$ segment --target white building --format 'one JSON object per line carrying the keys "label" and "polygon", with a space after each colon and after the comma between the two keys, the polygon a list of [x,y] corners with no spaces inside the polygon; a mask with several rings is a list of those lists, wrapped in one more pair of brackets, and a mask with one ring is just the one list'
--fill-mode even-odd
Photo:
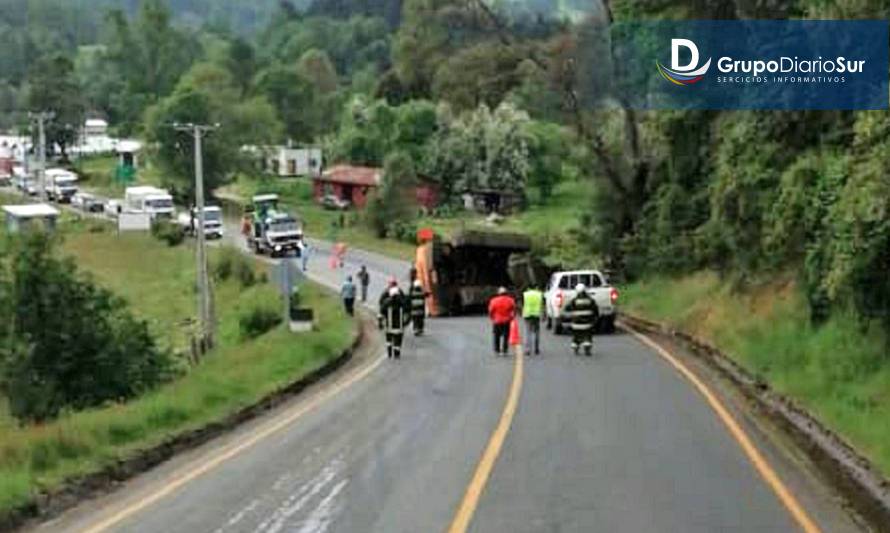
{"label": "white building", "polygon": [[108,122],[102,119],[87,119],[81,129],[81,134],[78,143],[74,146],[70,148],[69,152],[76,155],[83,155],[109,153],[113,151],[117,141],[109,136],[108,131],[109,126]]}
{"label": "white building", "polygon": [[297,176],[316,177],[321,174],[322,166],[322,149],[313,147],[306,147],[298,148],[286,146],[274,146],[266,149],[265,170],[270,173],[282,177],[293,177]]}
{"label": "white building", "polygon": [[7,230],[11,233],[16,233],[27,229],[30,227],[38,227],[43,224],[44,229],[51,230],[55,227],[56,220],[59,215],[59,211],[50,205],[44,204],[27,204],[25,205],[5,205],[2,207],[6,217]]}

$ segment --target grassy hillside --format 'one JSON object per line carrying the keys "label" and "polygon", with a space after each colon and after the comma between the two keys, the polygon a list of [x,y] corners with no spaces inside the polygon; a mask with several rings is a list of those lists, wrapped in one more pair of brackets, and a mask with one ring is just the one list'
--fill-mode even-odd
{"label": "grassy hillside", "polygon": [[885,475],[890,475],[890,360],[887,356],[887,340],[877,327],[867,328],[847,314],[838,313],[819,329],[810,324],[806,303],[795,284],[784,280],[739,294],[732,291],[712,273],[700,273],[678,279],[662,278],[636,283],[625,288],[622,293],[623,305],[630,312],[652,319],[665,322],[709,341],[778,390],[797,400],[874,461]]}
{"label": "grassy hillside", "polygon": [[[278,293],[262,278],[253,286],[243,287],[236,275],[214,285],[219,337],[218,346],[180,378],[129,403],[113,404],[85,411],[63,413],[58,419],[41,425],[19,426],[6,415],[5,402],[0,398],[0,515],[29,501],[37,491],[55,488],[69,478],[94,472],[137,451],[154,446],[176,434],[219,420],[313,371],[339,355],[352,341],[355,326],[335,299],[313,284],[301,287],[303,303],[315,309],[317,330],[296,335],[280,327],[250,340],[241,335],[238,317],[257,306],[268,306],[277,311],[280,307]],[[76,222],[67,218],[60,229],[65,237],[61,252],[75,257],[80,267],[94,276],[97,282],[127,299],[136,315],[147,320],[160,343],[181,352],[187,347],[190,318],[194,313],[194,265],[192,249],[187,244],[172,248],[145,234],[117,234],[96,221]],[[218,261],[219,250],[212,250],[211,262]]]}

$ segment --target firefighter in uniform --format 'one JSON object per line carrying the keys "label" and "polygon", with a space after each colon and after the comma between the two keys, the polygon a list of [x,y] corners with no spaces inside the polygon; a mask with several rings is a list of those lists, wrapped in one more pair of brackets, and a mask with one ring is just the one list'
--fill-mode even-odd
{"label": "firefighter in uniform", "polygon": [[400,359],[402,342],[404,334],[404,327],[407,323],[409,318],[409,303],[407,298],[396,283],[391,282],[388,290],[381,296],[379,309],[382,326],[385,334],[388,358]]}
{"label": "firefighter in uniform", "polygon": [[426,299],[429,294],[425,292],[419,279],[415,279],[409,291],[408,297],[410,301],[410,311],[411,319],[415,336],[419,336],[423,335],[426,309]]}
{"label": "firefighter in uniform", "polygon": [[585,355],[592,355],[592,338],[594,329],[598,316],[598,309],[594,300],[589,294],[585,285],[579,283],[575,289],[575,296],[566,304],[565,311],[569,319],[572,333],[572,349],[575,354],[579,355],[579,349],[583,349]]}

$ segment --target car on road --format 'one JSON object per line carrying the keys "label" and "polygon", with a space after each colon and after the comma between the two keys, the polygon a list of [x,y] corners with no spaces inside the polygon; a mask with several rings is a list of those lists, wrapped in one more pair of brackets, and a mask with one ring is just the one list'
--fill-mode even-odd
{"label": "car on road", "polygon": [[104,211],[104,207],[105,201],[101,198],[92,194],[84,192],[76,192],[71,198],[71,205],[85,212],[94,213],[100,213]]}
{"label": "car on road", "polygon": [[[205,217],[204,224],[204,230],[205,238],[212,239],[220,239],[224,236],[225,230],[224,230],[222,209],[218,206],[204,206],[204,213]],[[197,211],[194,207],[189,210],[179,214],[176,221],[186,235],[197,236],[197,227],[199,224]]]}
{"label": "car on road", "polygon": [[576,294],[575,287],[580,283],[585,285],[589,294],[593,297],[598,307],[599,315],[598,330],[610,333],[614,330],[617,311],[618,290],[610,285],[605,275],[598,270],[558,271],[552,274],[545,292],[545,303],[546,325],[558,334],[566,328],[567,321],[562,312],[564,307]]}
{"label": "car on road", "polygon": [[346,210],[350,208],[351,203],[347,200],[340,198],[335,195],[325,195],[321,201],[322,206],[326,209],[331,210]]}

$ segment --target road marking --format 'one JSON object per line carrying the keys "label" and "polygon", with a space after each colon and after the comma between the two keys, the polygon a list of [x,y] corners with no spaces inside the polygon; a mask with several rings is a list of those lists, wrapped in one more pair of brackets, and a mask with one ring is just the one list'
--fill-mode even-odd
{"label": "road marking", "polygon": [[98,533],[104,531],[171,494],[183,486],[215,468],[273,434],[285,428],[342,391],[366,377],[383,363],[386,357],[381,357],[358,369],[342,381],[323,392],[298,409],[277,420],[270,421],[266,426],[260,428],[250,436],[229,446],[196,465],[189,467],[174,477],[162,487],[143,497],[137,502],[127,506],[100,522],[84,530],[84,533]]}
{"label": "road marking", "polygon": [[521,346],[516,346],[515,361],[512,381],[507,400],[499,422],[491,436],[449,528],[447,533],[463,533],[467,531],[480,499],[508,433],[517,408],[523,381],[523,355]]}
{"label": "road marking", "polygon": [[646,335],[635,330],[625,325],[625,329],[646,345],[652,349],[684,376],[705,399],[732,436],[739,444],[759,474],[776,495],[803,531],[807,533],[821,533],[820,529],[810,517],[802,506],[760,452],[749,437],[723,404],[704,382],[676,357]]}

